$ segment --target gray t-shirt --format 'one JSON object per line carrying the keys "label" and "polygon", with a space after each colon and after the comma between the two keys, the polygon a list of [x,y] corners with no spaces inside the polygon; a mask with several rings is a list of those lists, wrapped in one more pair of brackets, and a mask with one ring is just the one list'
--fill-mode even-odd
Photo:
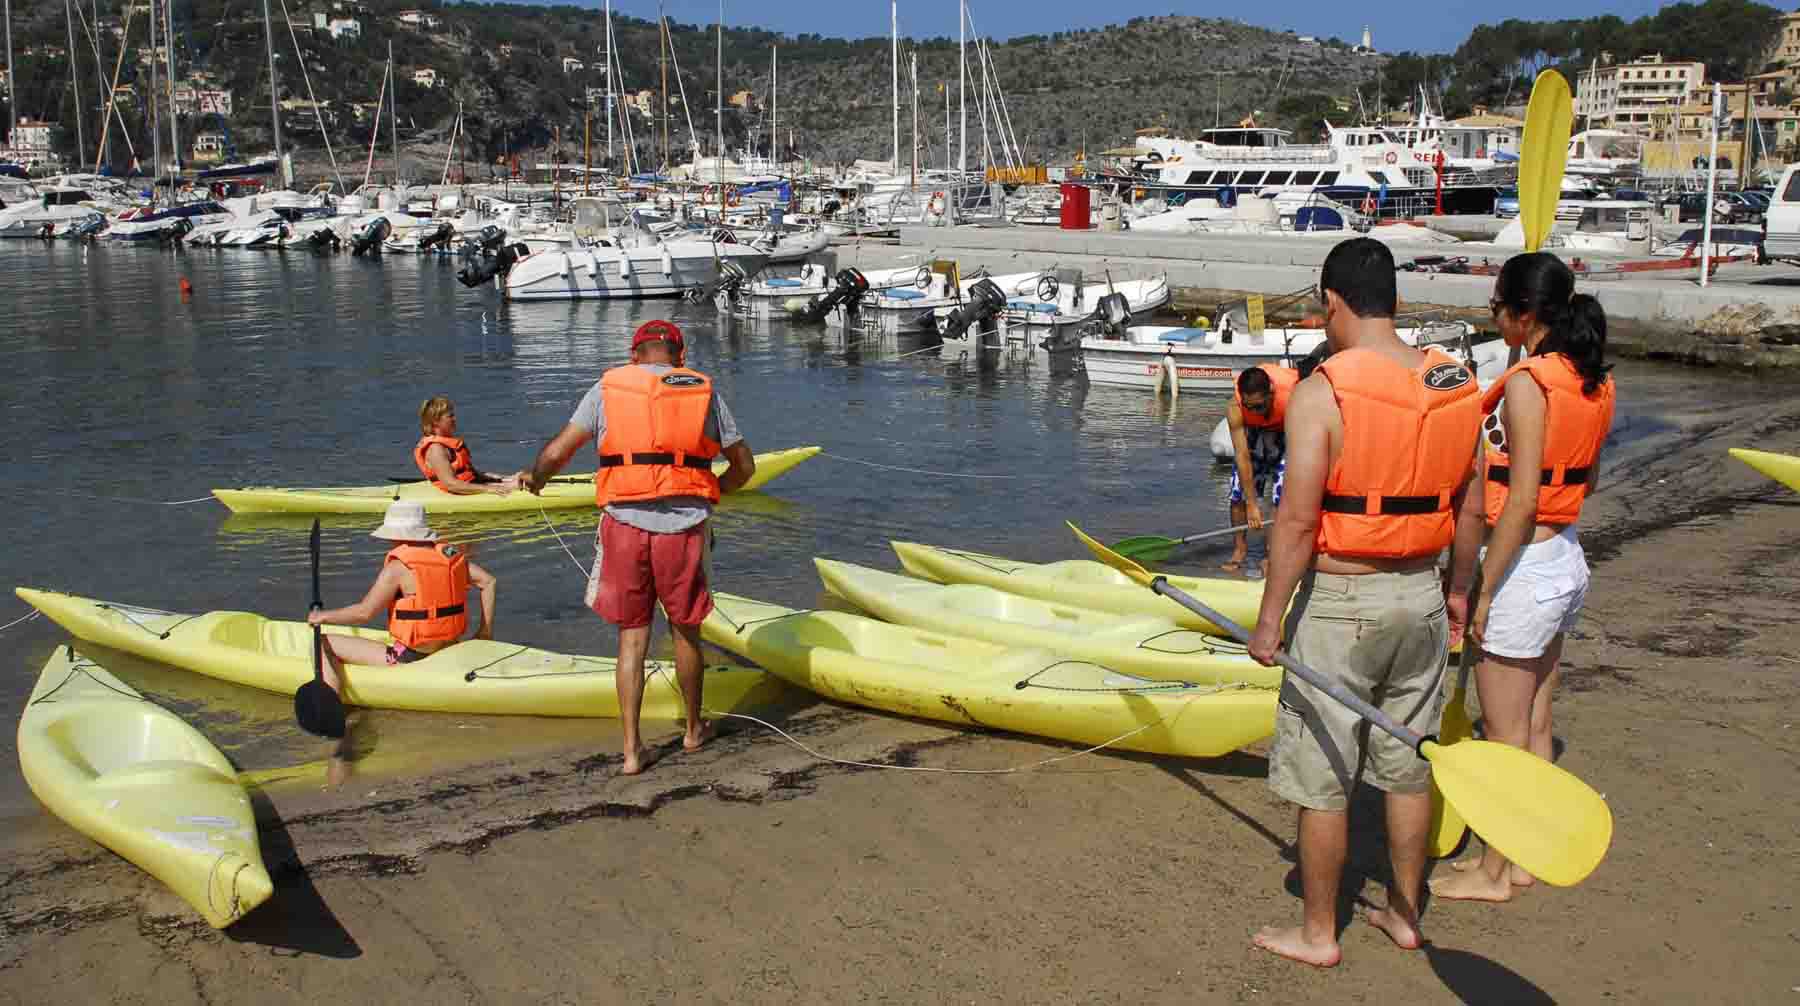
{"label": "gray t-shirt", "polygon": [[[696,526],[709,518],[712,508],[708,501],[699,497],[671,497],[657,500],[609,504],[605,509],[615,520],[652,533],[676,533]],[[606,428],[602,386],[597,380],[582,399],[568,422],[592,435],[596,444],[603,440]],[[716,391],[712,394],[703,434],[724,448],[743,440],[727,407]],[[666,364],[635,364],[649,368],[654,373],[666,373],[675,368]]]}

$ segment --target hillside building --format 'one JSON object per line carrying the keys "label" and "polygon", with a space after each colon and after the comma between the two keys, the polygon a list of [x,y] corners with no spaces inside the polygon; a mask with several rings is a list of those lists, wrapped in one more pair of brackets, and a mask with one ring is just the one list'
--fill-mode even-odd
{"label": "hillside building", "polygon": [[1597,64],[1578,74],[1575,99],[1575,113],[1579,119],[1579,128],[1602,128],[1649,134],[1659,117],[1665,118],[1682,104],[1690,93],[1705,85],[1705,64],[1696,62],[1665,62],[1661,54],[1641,57],[1629,63],[1612,63],[1610,54],[1603,53]]}

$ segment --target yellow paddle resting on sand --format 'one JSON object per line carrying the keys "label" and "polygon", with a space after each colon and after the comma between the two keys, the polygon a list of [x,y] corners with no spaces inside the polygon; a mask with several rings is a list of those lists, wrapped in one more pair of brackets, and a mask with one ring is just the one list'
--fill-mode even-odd
{"label": "yellow paddle resting on sand", "polygon": [[1541,249],[1553,226],[1564,174],[1573,118],[1571,93],[1566,79],[1555,70],[1545,70],[1537,76],[1530,98],[1522,139],[1518,172],[1519,205],[1525,252],[1534,252]]}
{"label": "yellow paddle resting on sand", "polygon": [[[1439,745],[1447,747],[1470,739],[1473,735],[1473,723],[1467,712],[1466,688],[1468,677],[1480,649],[1466,631],[1458,658],[1459,669],[1456,686],[1442,713],[1437,739]],[[1428,836],[1428,854],[1434,858],[1443,858],[1453,853],[1460,844],[1467,826],[1463,818],[1444,796],[1436,785],[1434,772],[1432,814]]]}
{"label": "yellow paddle resting on sand", "polygon": [[[1603,798],[1574,775],[1517,747],[1469,739],[1448,747],[1409,729],[1336,682],[1279,651],[1276,656],[1279,665],[1409,746],[1432,764],[1434,780],[1446,799],[1491,846],[1535,876],[1553,885],[1570,886],[1587,877],[1604,858],[1612,836],[1612,817]],[[1070,523],[1069,527],[1097,559],[1155,592],[1180,604],[1248,644],[1247,630],[1129,559],[1115,553]]]}

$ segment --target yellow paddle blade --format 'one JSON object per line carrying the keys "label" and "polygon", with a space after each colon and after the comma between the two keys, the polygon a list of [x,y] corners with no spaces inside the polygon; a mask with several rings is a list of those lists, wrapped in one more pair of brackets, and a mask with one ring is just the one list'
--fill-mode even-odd
{"label": "yellow paddle blade", "polygon": [[1467,827],[1459,812],[1446,800],[1434,781],[1432,792],[1431,816],[1428,834],[1428,855],[1436,860],[1451,856],[1461,844]]}
{"label": "yellow paddle blade", "polygon": [[1420,751],[1432,764],[1434,781],[1448,803],[1458,810],[1473,830],[1498,851],[1536,877],[1556,886],[1572,886],[1588,876],[1605,857],[1614,828],[1610,811],[1603,797],[1574,775],[1519,748],[1487,741],[1467,740],[1448,746],[1426,741]]}
{"label": "yellow paddle blade", "polygon": [[1466,688],[1459,686],[1454,691],[1447,703],[1443,712],[1438,733],[1439,743],[1447,746],[1469,738],[1473,736],[1473,724],[1467,710]]}
{"label": "yellow paddle blade", "polygon": [[1538,252],[1551,231],[1560,194],[1573,120],[1572,100],[1567,80],[1555,70],[1544,70],[1536,79],[1530,98],[1521,145],[1518,173],[1519,208],[1526,252]]}
{"label": "yellow paddle blade", "polygon": [[1729,454],[1768,477],[1794,489],[1800,489],[1800,457],[1777,453],[1739,448],[1730,448]]}
{"label": "yellow paddle blade", "polygon": [[1066,522],[1068,527],[1099,561],[1129,577],[1139,584],[1149,586],[1155,576],[1138,563],[1115,552],[1103,544],[1087,535],[1072,522]]}

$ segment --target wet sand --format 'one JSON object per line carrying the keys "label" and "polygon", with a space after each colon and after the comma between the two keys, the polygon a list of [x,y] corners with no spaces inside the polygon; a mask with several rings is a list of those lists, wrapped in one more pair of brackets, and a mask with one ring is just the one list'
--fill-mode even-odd
{"label": "wet sand", "polygon": [[[1343,907],[1345,964],[1328,973],[1292,965],[1249,947],[1256,927],[1298,921],[1292,811],[1267,792],[1259,749],[1210,762],[1099,754],[1014,774],[960,775],[860,768],[824,762],[744,721],[700,754],[682,755],[674,728],[654,726],[664,756],[641,778],[618,777],[615,745],[487,760],[434,775],[384,774],[376,758],[342,790],[323,791],[317,765],[266,782],[257,798],[265,856],[279,882],[275,898],[225,934],[213,932],[151,879],[46,817],[0,837],[0,1000],[187,1003],[253,996],[261,1002],[1120,1002],[1784,1002],[1797,996],[1795,859],[1800,811],[1791,794],[1800,759],[1800,631],[1795,624],[1800,498],[1725,456],[1728,445],[1797,449],[1800,406],[1722,402],[1672,417],[1677,428],[1622,449],[1583,525],[1595,581],[1555,710],[1563,764],[1607,796],[1617,820],[1611,855],[1581,887],[1529,890],[1511,905],[1429,904],[1424,952],[1400,952],[1359,916],[1383,895],[1378,804],[1362,794]],[[1066,746],[889,718],[803,699],[770,715],[803,743],[839,759],[933,768],[1004,769],[1071,752]]]}

